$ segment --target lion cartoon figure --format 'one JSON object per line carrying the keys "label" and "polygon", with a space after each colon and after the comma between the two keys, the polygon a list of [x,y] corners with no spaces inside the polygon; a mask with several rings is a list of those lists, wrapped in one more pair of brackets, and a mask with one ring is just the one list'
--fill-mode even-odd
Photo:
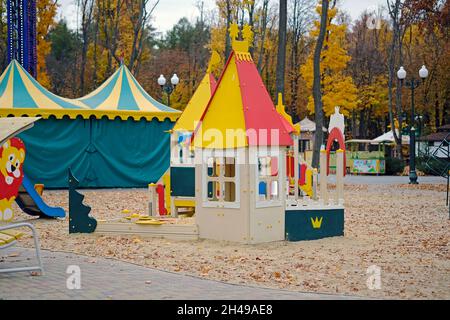
{"label": "lion cartoon figure", "polygon": [[26,154],[24,143],[19,138],[13,138],[0,146],[0,221],[11,221],[13,217],[12,205],[16,198],[23,180],[24,175],[23,170],[23,164],[25,160],[25,152]]}

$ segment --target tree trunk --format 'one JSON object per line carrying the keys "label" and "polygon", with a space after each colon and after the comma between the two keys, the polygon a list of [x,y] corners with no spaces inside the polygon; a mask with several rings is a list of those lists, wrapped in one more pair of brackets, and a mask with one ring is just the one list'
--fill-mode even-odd
{"label": "tree trunk", "polygon": [[439,101],[438,93],[436,90],[435,97],[435,123],[436,131],[439,128],[441,123],[440,118]]}
{"label": "tree trunk", "polygon": [[314,56],[314,75],[313,92],[315,112],[315,117],[316,127],[313,152],[313,160],[312,164],[313,168],[319,168],[320,153],[323,142],[324,135],[323,134],[324,115],[322,98],[321,77],[321,72],[320,67],[322,50],[324,43],[327,28],[328,14],[329,0],[322,0],[322,10],[320,26],[320,30],[315,49]]}
{"label": "tree trunk", "polygon": [[229,31],[231,24],[232,17],[231,0],[226,0],[226,13],[227,17],[226,20],[226,25],[227,31],[226,29],[225,49],[225,65],[231,52],[231,40],[230,36]]}
{"label": "tree trunk", "polygon": [[93,1],[85,0],[81,2],[82,8],[81,7],[82,14],[82,37],[83,41],[81,55],[80,78],[80,92],[81,96],[85,96],[85,82],[86,74],[87,54],[90,38],[90,32],[92,20],[92,17],[94,5]]}
{"label": "tree trunk", "polygon": [[265,53],[265,43],[267,30],[268,10],[269,0],[264,0],[263,4],[261,22],[261,37],[259,54],[257,67],[260,74],[261,74],[262,70],[263,60]]}
{"label": "tree trunk", "polygon": [[276,73],[276,86],[277,94],[281,92],[284,100],[285,86],[285,80],[286,58],[286,54],[287,32],[287,0],[280,0],[279,15],[278,47],[277,66]]}
{"label": "tree trunk", "polygon": [[396,56],[398,45],[401,41],[400,30],[400,22],[401,0],[396,0],[392,3],[388,0],[387,1],[389,14],[392,20],[393,27],[393,34],[388,56],[388,100],[389,116],[394,138],[396,143],[397,153],[401,159],[403,158],[402,147],[402,139],[401,135],[402,125],[402,115],[397,112],[402,108],[398,106],[400,102],[398,99],[401,98],[401,87],[397,85],[397,98],[395,102],[397,114],[397,118],[399,122],[399,136],[396,132],[394,109],[394,104],[393,89],[395,78],[397,80],[395,66],[396,68]]}

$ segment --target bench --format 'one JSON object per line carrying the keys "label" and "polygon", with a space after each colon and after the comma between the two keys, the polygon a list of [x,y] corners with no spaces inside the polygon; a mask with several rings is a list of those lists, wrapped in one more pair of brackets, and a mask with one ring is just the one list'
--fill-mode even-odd
{"label": "bench", "polygon": [[37,266],[25,267],[10,268],[6,269],[0,269],[0,274],[4,273],[27,272],[34,272],[39,271],[42,275],[44,272],[41,256],[40,249],[39,241],[35,227],[29,223],[16,223],[12,224],[4,225],[5,226],[0,225],[0,250],[8,248],[14,246],[17,242],[24,234],[16,229],[25,227],[31,229],[33,236],[35,247],[36,252],[36,256],[38,264]]}

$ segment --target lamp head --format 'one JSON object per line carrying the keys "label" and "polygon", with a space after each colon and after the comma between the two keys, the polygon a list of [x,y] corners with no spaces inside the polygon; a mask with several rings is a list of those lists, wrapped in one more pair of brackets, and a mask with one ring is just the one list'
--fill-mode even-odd
{"label": "lamp head", "polygon": [[406,79],[407,73],[403,66],[402,66],[397,73],[398,79],[402,81]]}
{"label": "lamp head", "polygon": [[172,85],[177,86],[179,84],[180,80],[177,75],[178,74],[174,74],[172,78],[171,77],[171,81]]}
{"label": "lamp head", "polygon": [[429,75],[429,71],[427,69],[425,65],[423,65],[419,72],[419,75],[422,80],[425,80]]}
{"label": "lamp head", "polygon": [[161,74],[157,81],[158,83],[161,87],[165,85],[166,83],[166,78],[162,75]]}

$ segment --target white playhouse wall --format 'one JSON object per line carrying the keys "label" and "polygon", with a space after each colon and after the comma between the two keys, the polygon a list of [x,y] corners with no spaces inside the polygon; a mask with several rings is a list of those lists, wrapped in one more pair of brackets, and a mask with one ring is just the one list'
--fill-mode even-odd
{"label": "white playhouse wall", "polygon": [[[275,203],[258,204],[257,200],[259,191],[257,180],[257,166],[254,161],[250,162],[250,153],[248,148],[240,150],[245,158],[244,164],[239,164],[236,169],[238,202],[231,204],[220,204],[212,206],[204,201],[203,191],[206,187],[204,177],[206,173],[205,167],[202,163],[196,162],[196,222],[199,228],[200,238],[207,239],[244,243],[248,244],[281,241],[285,239],[285,197],[286,183],[284,177],[284,162],[280,162],[279,174],[280,178],[279,195],[280,200]],[[280,155],[279,159],[284,159],[285,155],[284,150]],[[196,151],[196,155],[201,154],[201,150]]]}

